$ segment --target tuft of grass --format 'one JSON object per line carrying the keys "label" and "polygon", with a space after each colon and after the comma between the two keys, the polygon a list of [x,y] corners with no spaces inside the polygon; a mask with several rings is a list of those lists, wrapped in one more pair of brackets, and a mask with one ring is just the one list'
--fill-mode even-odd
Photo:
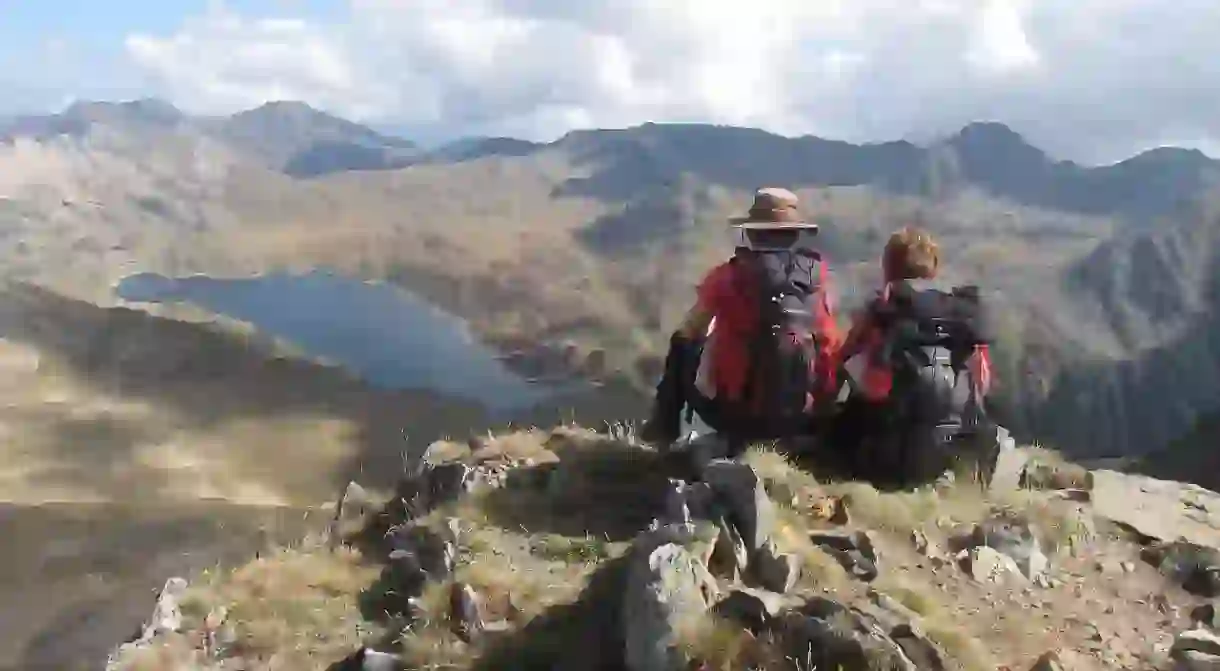
{"label": "tuft of grass", "polygon": [[867,483],[854,482],[828,484],[825,490],[832,495],[843,497],[848,503],[847,507],[850,516],[856,525],[890,532],[905,533],[936,520],[942,512],[942,497],[935,490],[923,489],[906,492],[882,492]]}
{"label": "tuft of grass", "polygon": [[739,671],[743,669],[776,669],[787,668],[777,664],[781,658],[766,642],[755,637],[736,623],[729,622],[710,614],[692,621],[679,632],[679,646],[692,662],[692,667],[704,671]]}
{"label": "tuft of grass", "polygon": [[890,577],[883,577],[873,585],[874,589],[891,597],[908,609],[922,617],[931,618],[943,615],[943,606],[934,596],[927,591],[906,581]]}
{"label": "tuft of grass", "polygon": [[810,540],[808,531],[800,512],[786,506],[776,504],[776,524],[774,540],[779,551],[793,554],[800,560],[802,569],[798,587],[808,589],[834,593],[842,591],[852,583],[846,571],[837,560]]}
{"label": "tuft of grass", "polygon": [[747,450],[741,460],[751,466],[760,477],[769,496],[778,503],[790,503],[795,500],[800,505],[815,498],[822,488],[816,478],[807,471],[792,463],[789,458],[771,446],[756,445]]}
{"label": "tuft of grass", "polygon": [[929,639],[944,651],[953,666],[962,671],[992,671],[997,667],[986,648],[980,641],[966,633],[960,624],[956,622],[944,603],[933,593],[908,581],[892,577],[885,577],[874,583],[874,589],[891,597],[918,616],[920,625]]}
{"label": "tuft of grass", "polygon": [[931,617],[923,619],[924,631],[928,638],[945,652],[955,667],[963,671],[995,671],[997,664],[982,642],[966,633],[961,626],[948,618]]}
{"label": "tuft of grass", "polygon": [[192,610],[198,614],[222,605],[228,609],[227,624],[234,628],[237,641],[235,653],[245,657],[290,656],[302,669],[321,668],[346,656],[377,628],[361,617],[357,602],[358,595],[373,583],[380,571],[363,563],[358,552],[347,550],[329,552],[319,549],[284,549],[252,561],[225,575],[214,574],[190,590],[196,603]]}
{"label": "tuft of grass", "polygon": [[149,646],[129,651],[119,660],[117,671],[175,671],[186,668],[194,668],[196,656],[192,642],[188,637],[180,634],[173,634],[160,637]]}
{"label": "tuft of grass", "polygon": [[544,558],[571,564],[576,563],[593,563],[601,561],[612,556],[608,541],[591,536],[587,536],[583,538],[575,538],[553,534],[546,534],[532,541],[532,549],[535,554]]}
{"label": "tuft of grass", "polygon": [[1097,530],[1090,516],[1077,505],[1069,501],[1050,499],[1042,492],[1034,490],[1021,490],[995,497],[993,510],[1010,512],[1029,524],[1045,547],[1051,552],[1076,551],[1091,544],[1096,538]]}
{"label": "tuft of grass", "polygon": [[1026,465],[1025,476],[1025,487],[1032,489],[1093,489],[1093,477],[1087,468],[1070,461],[1058,450],[1033,445],[1024,449],[1030,457]]}

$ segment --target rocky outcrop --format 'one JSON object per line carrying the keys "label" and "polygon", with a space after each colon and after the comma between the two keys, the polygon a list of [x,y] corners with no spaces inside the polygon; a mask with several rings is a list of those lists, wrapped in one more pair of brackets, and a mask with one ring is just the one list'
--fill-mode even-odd
{"label": "rocky outcrop", "polygon": [[157,598],[152,614],[142,627],[137,637],[119,647],[107,663],[107,671],[118,669],[118,661],[124,654],[131,654],[132,650],[149,646],[159,636],[178,632],[182,626],[182,616],[180,610],[180,601],[188,586],[188,581],[180,577],[172,577],[166,581]]}
{"label": "rocky outcrop", "polygon": [[[774,456],[729,460],[710,452],[665,474],[661,456],[625,441],[597,443],[576,456],[542,449],[525,457],[498,452],[483,441],[436,444],[384,503],[354,482],[343,489],[324,552],[338,555],[349,544],[381,569],[367,607],[385,617],[383,624],[403,632],[432,631],[395,651],[372,639],[333,669],[427,668],[409,660],[419,646],[458,650],[476,665],[456,668],[501,668],[536,640],[542,642],[529,659],[543,668],[604,668],[649,671],[889,668],[913,671],[996,667],[986,649],[1009,641],[987,640],[980,610],[990,608],[992,618],[1031,618],[1053,633],[1044,648],[1011,654],[1023,661],[1014,670],[1158,668],[1171,661],[1179,668],[1216,670],[1220,655],[1215,584],[1220,548],[1202,543],[1216,494],[1109,472],[1095,472],[1089,478],[1043,479],[1035,490],[943,485],[901,495],[819,483]],[[628,499],[600,502],[607,507],[641,505],[653,515],[619,537],[619,550],[608,550],[571,529],[557,550],[533,535],[518,556],[503,528],[473,540],[473,518],[458,516],[472,506],[543,506],[548,516],[563,516],[561,501],[590,488],[592,473],[611,478],[628,464],[630,477],[619,484]],[[579,599],[524,617],[518,605],[535,596],[519,585],[517,559],[545,550],[545,560],[528,570],[561,570],[554,580],[589,580]],[[219,610],[210,616],[192,668],[220,669],[233,658],[234,638]],[[184,627],[174,605],[186,582],[171,581],[142,635],[119,653],[148,646]],[[1123,616],[1105,614],[1137,609],[1154,615],[1159,634],[1117,635]],[[1148,589],[1099,609],[1099,587],[1126,583]],[[941,512],[918,524],[887,505],[918,506],[934,503]],[[971,518],[958,523],[943,518],[957,506],[970,504]],[[1094,613],[1096,621],[1061,615],[1059,609]],[[1141,550],[1113,533],[1124,530],[1145,546]],[[1192,527],[1195,541],[1170,536]],[[572,568],[587,563],[601,565],[591,573]],[[599,448],[621,450],[614,463]],[[1181,519],[1154,519],[1152,509]],[[479,573],[500,565],[491,580]]]}

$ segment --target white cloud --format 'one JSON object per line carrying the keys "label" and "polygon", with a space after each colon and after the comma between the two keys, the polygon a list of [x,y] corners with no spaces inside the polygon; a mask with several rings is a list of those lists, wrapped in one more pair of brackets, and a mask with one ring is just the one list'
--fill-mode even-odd
{"label": "white cloud", "polygon": [[1008,122],[1056,154],[1106,159],[1170,139],[1208,145],[1220,138],[1220,61],[1212,40],[1220,30],[1220,4],[1210,0],[1074,0],[623,0],[585,3],[561,0],[353,0],[343,22],[244,17],[219,7],[186,22],[171,36],[131,35],[127,53],[142,68],[158,77],[170,98],[191,109],[223,113],[278,98],[298,98],[344,115],[449,134],[500,133],[548,140],[574,127],[627,125],[647,121],[701,121],[759,126],[786,133],[811,133],[859,141],[948,132],[971,120],[994,119]]}

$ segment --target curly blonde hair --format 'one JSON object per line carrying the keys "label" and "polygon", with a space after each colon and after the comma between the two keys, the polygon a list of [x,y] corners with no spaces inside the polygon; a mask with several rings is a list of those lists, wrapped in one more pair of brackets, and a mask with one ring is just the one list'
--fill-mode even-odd
{"label": "curly blonde hair", "polygon": [[940,261],[939,246],[929,232],[915,227],[905,227],[891,235],[884,249],[882,260],[882,265],[888,281],[920,279],[931,279],[936,276]]}

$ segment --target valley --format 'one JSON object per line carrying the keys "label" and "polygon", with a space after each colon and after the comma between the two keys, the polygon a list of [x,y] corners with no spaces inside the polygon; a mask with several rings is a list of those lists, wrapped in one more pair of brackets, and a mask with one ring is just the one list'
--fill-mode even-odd
{"label": "valley", "polygon": [[[504,428],[574,422],[593,427],[640,418],[670,329],[690,300],[701,272],[728,254],[724,223],[761,183],[793,187],[822,228],[845,319],[875,286],[877,253],[890,230],[912,222],[929,228],[941,239],[951,280],[981,284],[997,309],[1000,398],[995,411],[1022,441],[1039,441],[1078,458],[1139,459],[1169,448],[1173,459],[1154,457],[1161,477],[1198,480],[1211,446],[1217,377],[1216,164],[1196,152],[1164,148],[1103,168],[1056,162],[999,124],[975,124],[929,147],[897,142],[860,146],[812,137],[786,138],[751,129],[695,125],[655,125],[576,132],[548,145],[488,137],[430,151],[294,103],[274,103],[227,118],[192,118],[158,101],[76,104],[62,114],[0,123],[0,336],[4,344],[0,418],[0,523],[21,536],[24,554],[13,580],[25,586],[0,620],[25,624],[0,643],[0,667],[39,668],[31,659],[51,660],[46,635],[74,618],[122,621],[143,607],[163,576],[295,538],[331,513],[321,505],[350,479],[385,488],[434,440],[474,438]],[[502,364],[552,347],[597,383],[531,384]],[[76,644],[93,656],[124,633],[84,626]],[[148,565],[116,559],[116,544],[149,538]],[[32,606],[47,589],[81,593],[83,601],[41,611]],[[80,550],[76,565],[53,561],[68,545]]]}

